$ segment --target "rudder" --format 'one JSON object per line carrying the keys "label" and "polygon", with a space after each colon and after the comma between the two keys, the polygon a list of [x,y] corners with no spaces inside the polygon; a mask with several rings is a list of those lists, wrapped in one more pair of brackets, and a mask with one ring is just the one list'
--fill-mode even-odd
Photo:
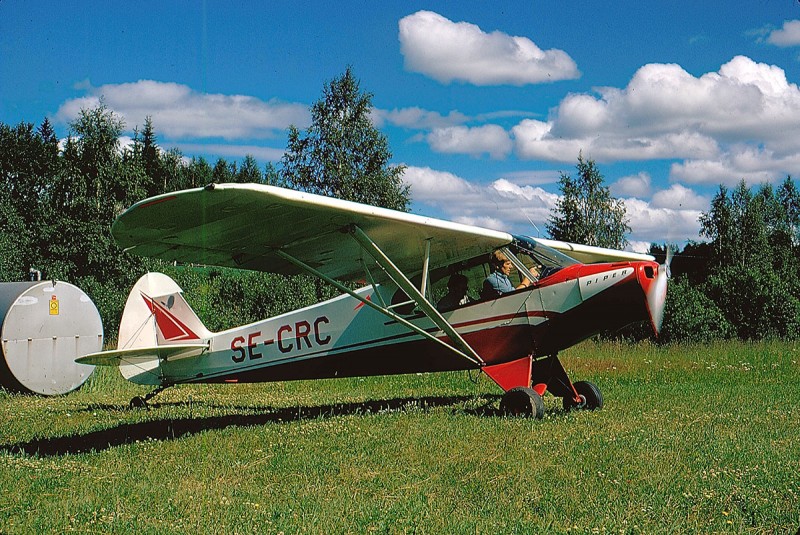
{"label": "rudder", "polygon": [[[161,273],[152,272],[144,275],[136,283],[129,294],[120,323],[117,349],[131,349],[143,347],[152,347],[173,343],[182,343],[209,338],[212,334],[204,325],[183,297],[181,288],[169,277]],[[149,355],[131,359],[120,365],[120,372],[127,380],[140,384],[161,385],[160,375],[158,371],[159,361],[157,355]]]}

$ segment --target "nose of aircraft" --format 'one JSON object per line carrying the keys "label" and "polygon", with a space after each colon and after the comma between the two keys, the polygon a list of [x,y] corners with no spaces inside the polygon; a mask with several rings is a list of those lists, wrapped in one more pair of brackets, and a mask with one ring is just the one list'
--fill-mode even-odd
{"label": "nose of aircraft", "polygon": [[642,263],[637,271],[640,284],[646,295],[646,304],[654,332],[658,336],[662,328],[668,281],[670,277],[670,270],[669,266],[671,259],[671,255],[668,250],[667,258],[664,264],[658,264],[654,262],[650,262]]}

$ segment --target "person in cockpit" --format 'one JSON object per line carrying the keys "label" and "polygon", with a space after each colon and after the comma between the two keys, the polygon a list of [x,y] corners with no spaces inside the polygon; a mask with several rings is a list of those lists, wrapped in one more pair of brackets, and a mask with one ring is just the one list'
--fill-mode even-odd
{"label": "person in cockpit", "polygon": [[533,267],[530,270],[532,278],[525,277],[521,284],[514,286],[509,277],[513,268],[513,264],[502,251],[496,250],[491,254],[489,262],[491,273],[484,281],[481,293],[481,299],[492,299],[498,297],[503,294],[531,286],[538,274]]}
{"label": "person in cockpit", "polygon": [[447,282],[448,293],[438,301],[436,306],[439,311],[452,309],[462,305],[468,304],[471,300],[467,294],[468,288],[468,280],[465,275],[458,273],[454,273]]}

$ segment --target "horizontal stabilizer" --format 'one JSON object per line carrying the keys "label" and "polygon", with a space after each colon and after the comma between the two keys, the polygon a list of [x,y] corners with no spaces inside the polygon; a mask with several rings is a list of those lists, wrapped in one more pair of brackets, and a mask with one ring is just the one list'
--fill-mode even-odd
{"label": "horizontal stabilizer", "polygon": [[127,360],[135,358],[139,359],[149,357],[164,361],[168,361],[189,358],[199,357],[209,349],[209,344],[174,344],[160,346],[135,348],[119,350],[113,350],[94,353],[79,357],[76,362],[82,364],[106,366],[118,366]]}

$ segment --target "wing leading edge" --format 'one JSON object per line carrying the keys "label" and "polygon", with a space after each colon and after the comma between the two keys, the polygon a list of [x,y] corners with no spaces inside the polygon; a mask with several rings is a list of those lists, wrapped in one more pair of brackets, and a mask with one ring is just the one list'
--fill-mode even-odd
{"label": "wing leading edge", "polygon": [[653,261],[655,257],[648,254],[625,251],[560,241],[548,239],[535,238],[535,241],[561,252],[582,263],[588,264],[602,262],[639,261]]}
{"label": "wing leading edge", "polygon": [[118,243],[126,250],[138,255],[183,262],[232,267],[284,274],[301,273],[300,269],[275,253],[280,249],[332,278],[345,281],[364,279],[364,261],[369,267],[374,265],[348,231],[354,224],[371,237],[403,272],[410,276],[421,271],[427,244],[430,240],[430,267],[434,268],[479,255],[510,243],[513,238],[507,233],[265,185],[247,184],[219,184],[152,197],[133,205],[115,221],[111,231]]}

